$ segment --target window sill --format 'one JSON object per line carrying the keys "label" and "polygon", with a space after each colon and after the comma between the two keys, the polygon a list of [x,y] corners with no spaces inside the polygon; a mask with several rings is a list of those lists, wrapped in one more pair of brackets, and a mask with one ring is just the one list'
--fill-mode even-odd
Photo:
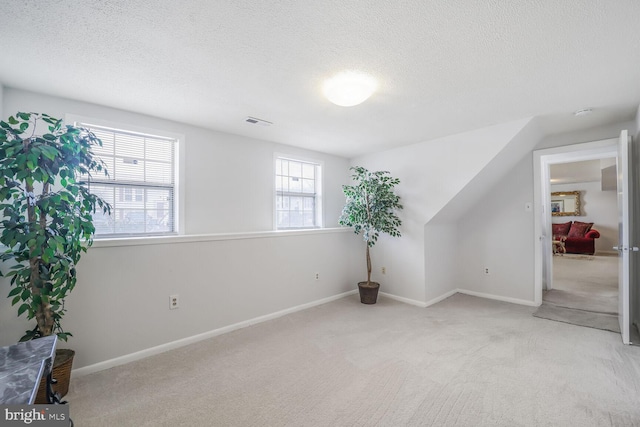
{"label": "window sill", "polygon": [[265,238],[273,238],[308,235],[352,232],[352,228],[342,227],[335,228],[327,228],[296,230],[286,230],[255,232],[207,234],[189,235],[163,236],[132,237],[95,239],[93,243],[92,248],[135,246],[181,243],[186,243],[210,241],[220,241]]}

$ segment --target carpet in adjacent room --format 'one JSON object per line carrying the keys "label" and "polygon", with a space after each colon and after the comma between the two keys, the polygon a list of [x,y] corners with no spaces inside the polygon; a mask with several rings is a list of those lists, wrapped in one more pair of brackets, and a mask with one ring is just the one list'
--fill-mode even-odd
{"label": "carpet in adjacent room", "polygon": [[618,315],[581,310],[558,306],[551,304],[543,303],[533,315],[539,318],[557,321],[575,325],[620,333]]}

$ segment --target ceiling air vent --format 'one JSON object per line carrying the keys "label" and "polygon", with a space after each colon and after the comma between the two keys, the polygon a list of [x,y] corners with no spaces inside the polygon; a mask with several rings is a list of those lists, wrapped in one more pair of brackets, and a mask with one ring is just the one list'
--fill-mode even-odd
{"label": "ceiling air vent", "polygon": [[265,120],[249,116],[244,120],[248,123],[260,125],[263,126],[269,126],[273,124],[274,123]]}
{"label": "ceiling air vent", "polygon": [[590,108],[584,108],[579,110],[578,110],[573,113],[575,117],[584,116],[591,114],[594,111]]}

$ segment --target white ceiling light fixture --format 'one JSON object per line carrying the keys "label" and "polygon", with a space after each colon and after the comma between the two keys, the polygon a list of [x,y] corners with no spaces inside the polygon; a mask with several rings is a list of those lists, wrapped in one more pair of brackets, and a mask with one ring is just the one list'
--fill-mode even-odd
{"label": "white ceiling light fixture", "polygon": [[324,82],[323,89],[323,93],[328,100],[337,105],[346,107],[358,105],[368,99],[374,92],[377,88],[377,82],[373,77],[365,73],[357,71],[345,71],[337,74]]}

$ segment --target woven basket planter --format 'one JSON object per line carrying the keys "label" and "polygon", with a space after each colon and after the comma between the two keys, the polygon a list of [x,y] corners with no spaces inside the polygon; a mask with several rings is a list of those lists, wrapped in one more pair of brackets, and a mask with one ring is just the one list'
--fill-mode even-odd
{"label": "woven basket planter", "polygon": [[367,282],[359,282],[358,285],[360,296],[361,303],[366,304],[375,304],[377,300],[378,291],[379,291],[380,284],[376,282],[370,282],[370,286],[367,286]]}
{"label": "woven basket planter", "polygon": [[[73,360],[75,353],[73,350],[65,349],[57,349],[54,364],[52,371],[52,378],[58,382],[52,385],[52,387],[54,392],[59,394],[62,399],[68,392],[69,385]],[[40,384],[35,402],[37,404],[47,404],[46,393],[46,376],[41,380]]]}

